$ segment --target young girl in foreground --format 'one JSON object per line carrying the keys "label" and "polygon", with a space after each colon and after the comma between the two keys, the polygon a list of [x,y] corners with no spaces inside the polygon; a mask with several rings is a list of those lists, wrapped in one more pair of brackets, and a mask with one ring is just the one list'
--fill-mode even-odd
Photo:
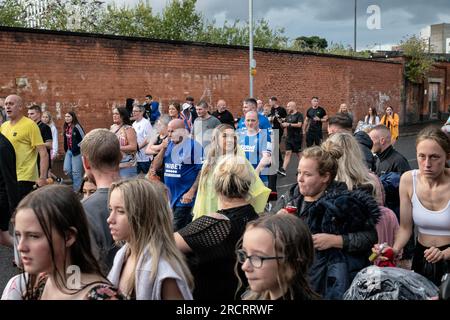
{"label": "young girl in foreground", "polygon": [[120,181],[111,185],[109,198],[110,214],[107,220],[113,239],[117,242],[125,242],[125,244],[116,254],[113,267],[108,276],[112,283],[118,287],[128,298],[140,300],[157,300],[192,299],[190,288],[192,284],[192,276],[184,260],[183,254],[177,249],[174,238],[171,218],[172,214],[164,187],[161,183],[142,179]]}
{"label": "young girl in foreground", "polygon": [[[39,189],[26,196],[19,204],[15,218],[15,234],[24,270],[27,275],[16,276],[13,280],[20,282],[19,277],[24,277],[26,284],[26,289],[23,295],[23,299],[54,300],[74,300],[85,299],[92,300],[119,299],[123,298],[107,279],[102,275],[101,270],[92,252],[87,220],[83,208],[74,192],[67,186],[51,185]],[[10,288],[21,287],[11,284]]]}
{"label": "young girl in foreground", "polygon": [[307,278],[308,270],[314,260],[314,249],[312,237],[305,223],[296,216],[282,213],[277,215],[265,216],[248,223],[246,230],[243,236],[242,249],[237,251],[238,262],[242,264],[241,268],[245,273],[249,283],[249,289],[242,297],[246,300],[310,300],[320,297],[310,289]]}

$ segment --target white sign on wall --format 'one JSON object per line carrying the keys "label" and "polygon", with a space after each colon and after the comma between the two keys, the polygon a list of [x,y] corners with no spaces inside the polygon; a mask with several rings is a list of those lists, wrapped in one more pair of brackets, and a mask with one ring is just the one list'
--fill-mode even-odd
{"label": "white sign on wall", "polygon": [[446,41],[446,51],[444,51],[448,54],[450,54],[450,38],[447,38]]}

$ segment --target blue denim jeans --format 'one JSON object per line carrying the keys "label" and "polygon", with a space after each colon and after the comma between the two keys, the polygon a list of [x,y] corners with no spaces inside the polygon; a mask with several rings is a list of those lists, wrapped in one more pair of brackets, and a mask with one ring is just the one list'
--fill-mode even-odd
{"label": "blue denim jeans", "polygon": [[82,181],[84,172],[82,161],[81,154],[74,156],[70,150],[68,150],[65,155],[63,169],[66,175],[71,179],[73,183],[72,187],[75,192],[78,192],[81,186]]}
{"label": "blue denim jeans", "polygon": [[125,179],[132,178],[137,176],[136,166],[132,166],[130,167],[120,168],[120,170],[119,174],[121,179]]}

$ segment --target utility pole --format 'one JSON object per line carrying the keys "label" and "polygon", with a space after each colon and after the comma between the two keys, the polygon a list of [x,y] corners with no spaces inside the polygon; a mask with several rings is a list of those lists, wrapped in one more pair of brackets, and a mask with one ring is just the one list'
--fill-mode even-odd
{"label": "utility pole", "polygon": [[354,52],[358,51],[357,50],[357,0],[354,0]]}
{"label": "utility pole", "polygon": [[253,97],[253,81],[254,69],[256,66],[254,62],[253,55],[253,0],[249,0],[249,97]]}

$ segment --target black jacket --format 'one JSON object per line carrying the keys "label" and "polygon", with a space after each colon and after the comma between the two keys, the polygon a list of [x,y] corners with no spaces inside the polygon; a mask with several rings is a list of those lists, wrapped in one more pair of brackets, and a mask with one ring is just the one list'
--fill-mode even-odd
{"label": "black jacket", "polygon": [[373,154],[371,150],[373,145],[373,143],[370,137],[366,132],[362,131],[358,131],[358,132],[354,134],[355,139],[356,139],[360,146],[362,152],[367,166],[372,172],[376,172],[376,159]]}
{"label": "black jacket", "polygon": [[212,115],[218,119],[221,123],[231,125],[234,129],[234,118],[232,114],[227,110],[223,111],[225,112],[220,113],[217,111],[213,112]]}
{"label": "black jacket", "polygon": [[[283,127],[281,126],[282,120],[280,119],[285,119],[287,116],[287,112],[285,108],[281,106],[279,106],[276,108],[272,107],[271,110],[270,116],[272,116],[273,117],[272,126],[273,129],[279,129],[279,130]],[[282,132],[280,132],[280,137],[282,134]]]}
{"label": "black jacket", "polygon": [[343,191],[335,193],[330,192],[317,201],[302,215],[313,234],[322,233],[341,235],[345,238],[351,236],[348,242],[352,245],[357,243],[358,251],[351,251],[348,244],[343,249],[331,248],[324,250],[315,250],[315,258],[309,273],[312,288],[326,299],[341,299],[343,295],[350,285],[357,273],[369,264],[368,257],[370,253],[370,249],[376,242],[378,238],[371,239],[369,235],[374,232],[376,236],[375,226],[379,219],[380,213],[377,203],[369,193],[361,190]]}
{"label": "black jacket", "polygon": [[4,135],[0,133],[0,223],[1,231],[8,231],[9,220],[19,201],[19,196],[16,169],[16,160],[15,151],[11,143]]}
{"label": "black jacket", "polygon": [[[78,124],[76,125],[75,125],[72,131],[72,146],[71,150],[73,155],[76,156],[80,154],[80,144],[85,135],[83,128]],[[64,129],[64,149],[66,153],[68,149],[67,137]]]}
{"label": "black jacket", "polygon": [[394,172],[400,173],[400,175],[407,171],[412,170],[406,158],[393,148],[393,146],[389,146],[387,149],[380,153],[377,153],[378,160],[377,164],[376,173],[379,177],[380,176],[387,173]]}
{"label": "black jacket", "polygon": [[[346,184],[342,182],[333,181],[328,187],[322,197],[317,202],[304,205],[304,197],[300,194],[298,184],[293,185],[285,194],[281,196],[272,209],[272,214],[277,212],[288,204],[291,204],[299,208],[297,215],[300,217],[305,217],[305,215],[311,207],[314,207],[314,205],[329,194],[333,194],[335,195],[341,193],[348,192]],[[377,241],[378,239],[377,233],[375,227],[355,232],[350,232],[346,234],[342,234],[343,240],[343,250],[350,252],[368,252]],[[303,211],[301,209],[303,205]]]}

